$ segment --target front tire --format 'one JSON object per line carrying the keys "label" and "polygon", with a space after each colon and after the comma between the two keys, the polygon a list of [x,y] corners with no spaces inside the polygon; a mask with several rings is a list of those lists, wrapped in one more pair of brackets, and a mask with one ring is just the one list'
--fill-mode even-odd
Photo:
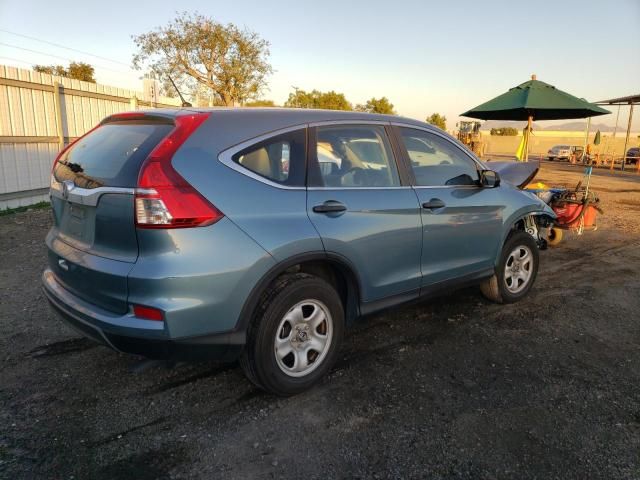
{"label": "front tire", "polygon": [[240,363],[248,378],[257,386],[271,393],[282,396],[297,394],[309,388],[325,376],[335,361],[344,331],[344,311],[339,295],[331,285],[320,278],[307,274],[299,273],[281,277],[263,294],[247,334],[247,343]]}
{"label": "front tire", "polygon": [[481,291],[486,298],[497,303],[513,303],[519,301],[527,295],[533,284],[537,275],[539,260],[539,253],[537,245],[532,236],[523,231],[514,231],[507,239],[502,250],[495,274],[481,283]]}

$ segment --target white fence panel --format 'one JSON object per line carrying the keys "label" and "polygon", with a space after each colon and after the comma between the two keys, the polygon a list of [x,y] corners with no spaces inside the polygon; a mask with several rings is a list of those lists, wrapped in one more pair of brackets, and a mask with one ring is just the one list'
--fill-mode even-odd
{"label": "white fence panel", "polygon": [[[0,65],[0,209],[12,208],[31,204],[46,200],[51,166],[61,144],[66,144],[85,133],[110,114],[131,110],[132,98],[139,104],[143,96],[141,92],[53,76],[15,67]],[[181,106],[177,99],[161,98],[158,106],[167,107]],[[56,95],[59,99],[60,111],[56,107]]]}

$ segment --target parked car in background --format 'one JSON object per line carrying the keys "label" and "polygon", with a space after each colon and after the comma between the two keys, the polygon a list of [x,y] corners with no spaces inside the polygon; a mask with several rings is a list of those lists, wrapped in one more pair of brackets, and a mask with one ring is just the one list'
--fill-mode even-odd
{"label": "parked car in background", "polygon": [[638,162],[640,158],[640,147],[633,147],[629,149],[628,150],[626,154],[625,161],[626,164],[631,164],[636,165]]}
{"label": "parked car in background", "polygon": [[549,161],[559,160],[563,160],[567,161],[571,159],[572,155],[578,161],[582,155],[583,150],[583,146],[560,145],[556,145],[551,148],[548,152],[547,156]]}
{"label": "parked car in background", "polygon": [[50,192],[55,222],[46,239],[50,264],[43,274],[44,291],[51,304],[77,331],[113,349],[154,358],[239,360],[249,379],[263,389],[283,396],[305,390],[325,375],[337,357],[344,330],[356,317],[460,286],[477,283],[486,297],[501,304],[518,301],[529,292],[537,275],[540,245],[555,214],[544,202],[504,181],[454,138],[425,123],[394,116],[300,109],[179,109],[114,114],[59,154],[53,167]]}

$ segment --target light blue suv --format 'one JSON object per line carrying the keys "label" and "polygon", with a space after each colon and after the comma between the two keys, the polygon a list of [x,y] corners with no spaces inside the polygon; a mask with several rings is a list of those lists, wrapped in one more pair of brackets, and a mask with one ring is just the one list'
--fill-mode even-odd
{"label": "light blue suv", "polygon": [[335,360],[345,327],[360,316],[469,283],[478,283],[486,297],[497,302],[514,302],[525,296],[534,283],[538,267],[538,254],[555,214],[542,202],[501,179],[461,144],[441,130],[410,119],[361,113],[294,109],[185,109],[144,111],[113,115],[60,153],[54,165],[51,182],[51,199],[55,222],[46,239],[50,263],[43,275],[44,290],[51,304],[65,320],[83,334],[116,350],[156,358],[213,358],[239,361],[252,383],[281,396],[301,392],[323,376]]}

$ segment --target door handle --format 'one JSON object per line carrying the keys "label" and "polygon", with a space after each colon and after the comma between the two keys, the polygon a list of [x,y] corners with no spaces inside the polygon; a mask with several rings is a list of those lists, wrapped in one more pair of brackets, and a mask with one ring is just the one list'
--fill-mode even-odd
{"label": "door handle", "polygon": [[346,206],[340,202],[331,200],[315,206],[311,209],[316,213],[323,213],[342,212],[347,210]]}
{"label": "door handle", "polygon": [[429,201],[422,204],[422,207],[426,209],[437,209],[442,208],[446,206],[445,204],[442,200],[435,198],[434,198]]}

